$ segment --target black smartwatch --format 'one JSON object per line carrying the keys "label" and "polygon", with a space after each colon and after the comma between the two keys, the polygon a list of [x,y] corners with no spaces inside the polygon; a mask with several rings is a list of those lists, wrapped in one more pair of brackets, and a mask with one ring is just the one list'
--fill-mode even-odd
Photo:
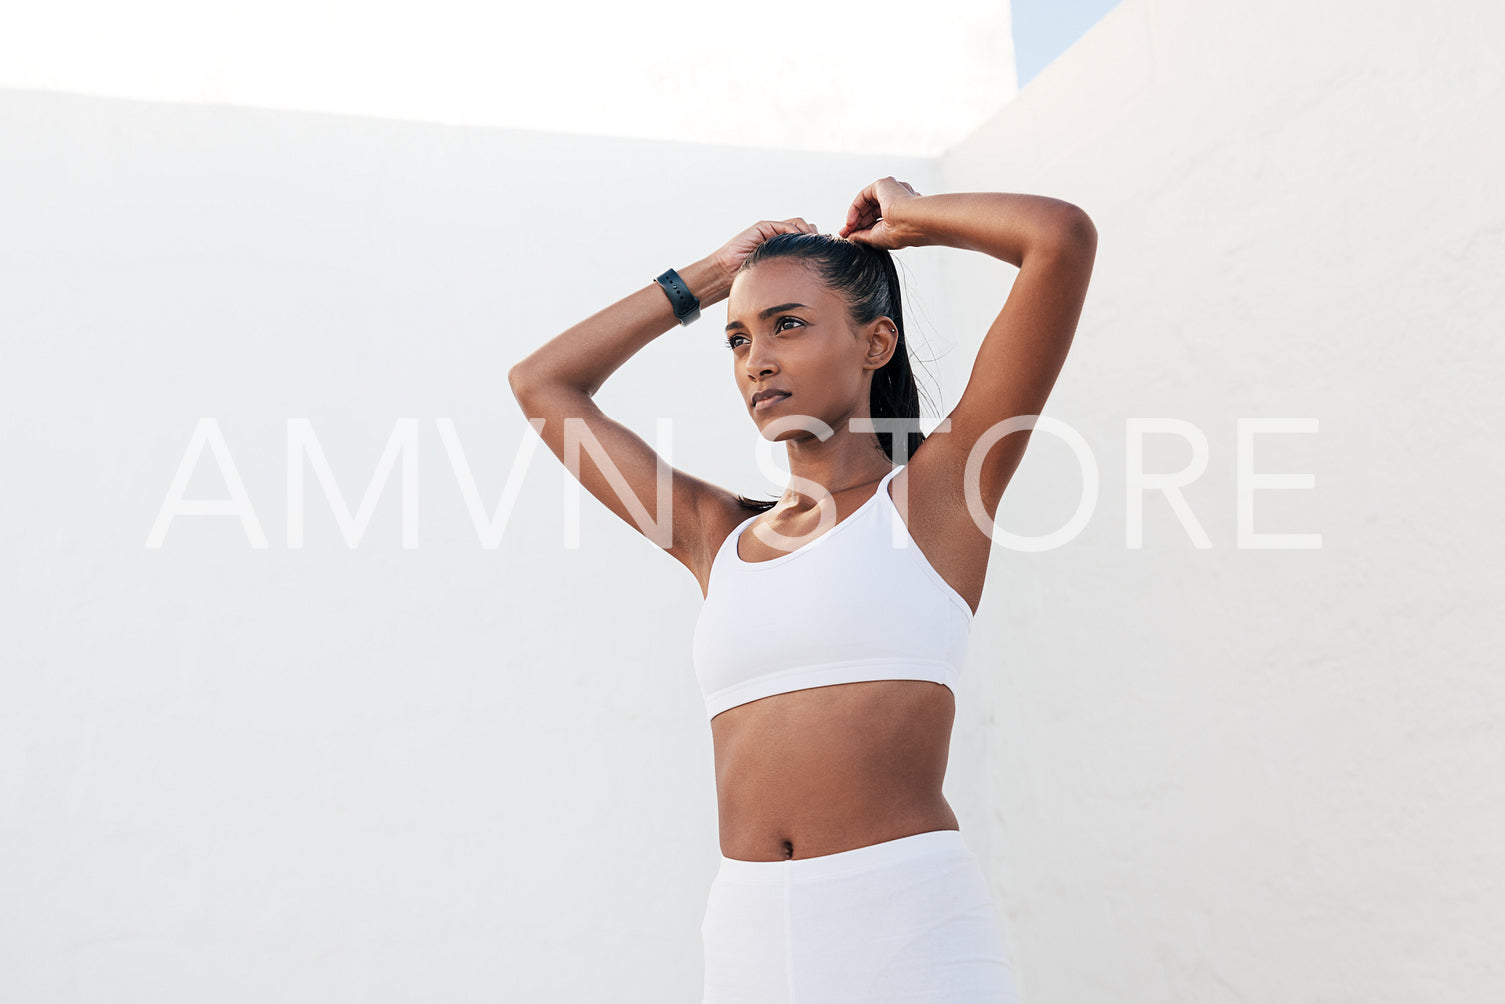
{"label": "black smartwatch", "polygon": [[675,270],[671,268],[655,278],[666,294],[673,308],[674,315],[683,327],[698,318],[700,302],[689,290],[687,286]]}

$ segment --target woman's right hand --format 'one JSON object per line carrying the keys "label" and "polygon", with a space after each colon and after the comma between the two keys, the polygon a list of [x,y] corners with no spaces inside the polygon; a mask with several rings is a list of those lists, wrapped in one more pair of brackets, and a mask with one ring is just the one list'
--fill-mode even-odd
{"label": "woman's right hand", "polygon": [[738,234],[712,256],[713,260],[724,269],[729,280],[735,276],[746,258],[763,242],[781,233],[818,233],[817,227],[797,217],[782,221],[761,221]]}

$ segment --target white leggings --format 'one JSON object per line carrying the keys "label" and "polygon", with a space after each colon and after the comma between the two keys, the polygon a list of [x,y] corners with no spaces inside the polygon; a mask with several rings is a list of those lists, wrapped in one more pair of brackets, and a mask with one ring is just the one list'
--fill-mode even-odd
{"label": "white leggings", "polygon": [[750,861],[723,857],[710,890],[702,931],[705,973],[703,1004],[1003,1004],[1019,1004],[1000,924],[980,864],[957,830],[935,830],[821,856],[771,861]]}

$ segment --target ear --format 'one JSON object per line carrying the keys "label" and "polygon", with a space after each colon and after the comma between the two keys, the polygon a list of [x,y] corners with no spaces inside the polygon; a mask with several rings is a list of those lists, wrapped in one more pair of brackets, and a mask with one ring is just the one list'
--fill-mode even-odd
{"label": "ear", "polygon": [[890,361],[898,346],[898,334],[895,322],[887,316],[881,316],[859,329],[865,346],[864,363],[865,367],[872,370],[880,369]]}

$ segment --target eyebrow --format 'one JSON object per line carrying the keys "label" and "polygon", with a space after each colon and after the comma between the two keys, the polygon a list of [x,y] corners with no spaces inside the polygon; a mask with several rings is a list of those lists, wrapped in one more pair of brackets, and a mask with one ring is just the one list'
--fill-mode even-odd
{"label": "eyebrow", "polygon": [[[801,303],[791,302],[770,307],[765,309],[758,314],[759,320],[764,320],[776,313],[785,310],[795,308],[804,308],[809,309],[807,305]],[[746,326],[740,321],[732,321],[725,326],[728,332],[734,328],[745,328]]]}

